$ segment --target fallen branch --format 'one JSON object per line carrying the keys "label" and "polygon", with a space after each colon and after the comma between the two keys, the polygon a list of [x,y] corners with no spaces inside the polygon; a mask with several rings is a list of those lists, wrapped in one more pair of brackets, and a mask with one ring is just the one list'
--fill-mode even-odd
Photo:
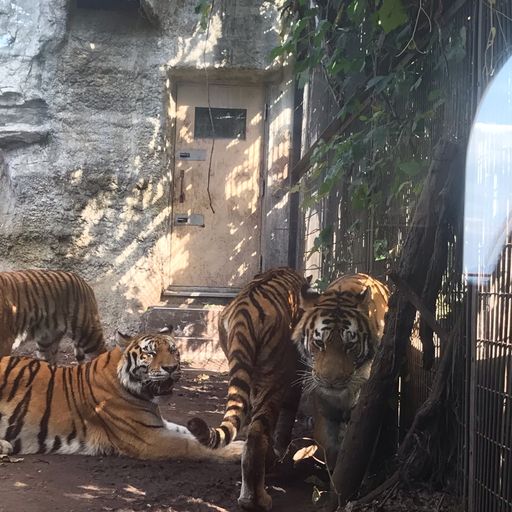
{"label": "fallen branch", "polygon": [[[355,502],[353,504],[351,510],[355,510],[371,503],[379,497],[383,493],[394,487],[399,483],[400,479],[400,475],[399,471],[395,471],[395,473],[372,491]],[[379,504],[382,505],[382,503]]]}

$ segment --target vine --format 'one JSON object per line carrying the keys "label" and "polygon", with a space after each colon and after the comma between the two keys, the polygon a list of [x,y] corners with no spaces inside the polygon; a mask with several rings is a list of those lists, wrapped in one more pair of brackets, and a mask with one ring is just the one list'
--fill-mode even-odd
{"label": "vine", "polygon": [[[334,105],[332,118],[346,128],[328,139],[316,141],[310,156],[308,168],[292,191],[301,191],[303,208],[309,208],[327,198],[343,181],[352,210],[365,210],[377,215],[386,215],[391,206],[398,201],[413,203],[420,190],[430,157],[425,140],[433,142],[435,122],[441,115],[445,100],[442,89],[435,77],[454,60],[459,60],[465,56],[465,31],[453,35],[448,27],[443,33],[443,3],[438,0],[312,0],[287,0],[282,7],[281,43],[271,53],[270,58],[293,64],[299,86],[314,87],[315,75],[320,73],[330,95],[330,103]],[[313,243],[313,252],[329,247],[333,228],[326,226]],[[385,238],[374,240],[374,259],[385,259],[392,248]]]}

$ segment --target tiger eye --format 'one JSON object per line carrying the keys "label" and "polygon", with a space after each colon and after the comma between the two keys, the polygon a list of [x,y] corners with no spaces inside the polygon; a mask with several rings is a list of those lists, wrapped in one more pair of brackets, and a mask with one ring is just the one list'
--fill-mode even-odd
{"label": "tiger eye", "polygon": [[323,340],[318,339],[315,339],[314,338],[313,343],[318,349],[322,351],[325,350],[325,342],[324,344]]}

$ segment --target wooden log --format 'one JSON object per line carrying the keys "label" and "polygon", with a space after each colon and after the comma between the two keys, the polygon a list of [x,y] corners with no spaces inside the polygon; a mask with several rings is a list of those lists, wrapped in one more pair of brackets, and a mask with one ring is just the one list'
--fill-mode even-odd
{"label": "wooden log", "polygon": [[[359,400],[352,413],[350,423],[338,454],[336,465],[332,477],[332,492],[326,510],[334,510],[338,506],[342,506],[356,494],[369,464],[372,450],[391,391],[404,361],[415,316],[416,309],[398,288],[391,296],[383,338],[374,360],[370,377],[367,383],[363,386]],[[432,161],[402,253],[398,266],[397,275],[406,282],[419,295],[423,290],[428,270],[428,259],[434,244],[442,204],[440,199],[451,200],[450,196],[460,194],[461,190],[450,190],[446,188],[447,183],[457,183],[453,176],[464,171],[462,152],[454,142],[442,141],[436,146]],[[447,192],[440,197],[443,190]]]}

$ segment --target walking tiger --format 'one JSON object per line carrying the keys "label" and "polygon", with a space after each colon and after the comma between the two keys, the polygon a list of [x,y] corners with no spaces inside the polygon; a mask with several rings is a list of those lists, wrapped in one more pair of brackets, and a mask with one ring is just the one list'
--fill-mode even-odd
{"label": "walking tiger", "polygon": [[212,448],[220,448],[229,444],[236,436],[250,411],[250,418],[247,438],[242,459],[242,485],[238,502],[242,508],[269,510],[273,502],[265,489],[265,466],[273,456],[273,435],[275,431],[275,450],[282,455],[288,446],[300,396],[300,385],[291,386],[299,367],[298,351],[291,340],[292,329],[300,317],[300,298],[301,288],[309,286],[308,281],[291,269],[282,267],[257,275],[223,311],[219,319],[219,331],[220,343],[229,363],[229,388],[224,418],[219,428],[209,428],[201,418],[194,418],[188,423],[189,428],[203,444]]}
{"label": "walking tiger", "polygon": [[302,301],[304,313],[293,334],[293,338],[299,347],[305,358],[311,360],[304,382],[304,393],[312,393],[314,412],[314,439],[325,450],[328,465],[333,471],[338,451],[352,410],[357,402],[362,385],[368,380],[375,352],[383,334],[385,317],[388,307],[388,288],[382,283],[369,275],[359,274],[345,275],[331,283],[323,293],[319,294],[311,290],[303,290]]}
{"label": "walking tiger", "polygon": [[67,335],[73,340],[75,357],[79,363],[83,362],[85,354],[93,356],[106,350],[104,338],[95,297],[92,289],[83,278],[72,272],[45,270],[22,270],[18,271],[0,272],[0,356],[9,355],[15,341],[36,340],[38,349],[38,356],[53,364],[62,338]]}

